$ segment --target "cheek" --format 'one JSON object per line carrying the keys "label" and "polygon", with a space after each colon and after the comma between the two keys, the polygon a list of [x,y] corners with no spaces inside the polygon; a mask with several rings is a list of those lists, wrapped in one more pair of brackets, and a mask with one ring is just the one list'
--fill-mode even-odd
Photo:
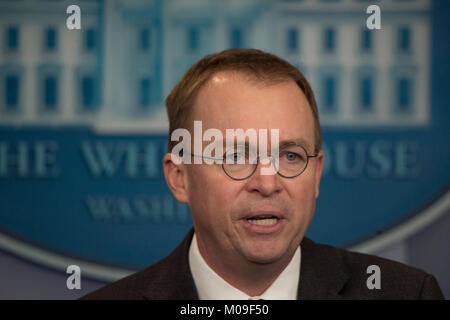
{"label": "cheek", "polygon": [[315,208],[315,192],[314,179],[311,177],[299,177],[302,178],[308,178],[297,181],[288,187],[289,191],[290,197],[295,205],[295,209],[297,217],[301,219],[306,218],[304,217],[312,214]]}
{"label": "cheek", "polygon": [[203,217],[208,217],[213,218],[216,220],[224,220],[219,218],[221,217],[225,218],[229,214],[232,201],[232,199],[236,198],[236,190],[230,185],[230,181],[226,181],[229,178],[214,168],[199,166],[192,168],[192,169],[189,175],[189,202],[194,213]]}
{"label": "cheek", "polygon": [[204,203],[207,199],[203,195],[205,194],[205,190],[208,190],[210,182],[207,178],[202,170],[197,166],[192,164],[188,174],[188,193],[189,203],[192,211],[197,212],[198,210],[202,210]]}

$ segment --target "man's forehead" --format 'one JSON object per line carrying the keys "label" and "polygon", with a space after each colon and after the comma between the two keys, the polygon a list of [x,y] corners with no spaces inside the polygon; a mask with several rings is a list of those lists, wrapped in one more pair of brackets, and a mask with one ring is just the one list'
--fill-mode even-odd
{"label": "man's forehead", "polygon": [[207,81],[206,85],[211,85],[224,83],[228,81],[232,81],[233,80],[232,78],[240,77],[241,76],[242,78],[242,75],[236,72],[226,71],[221,71],[212,75],[212,77]]}
{"label": "man's forehead", "polygon": [[252,129],[267,129],[270,137],[270,129],[276,129],[280,130],[280,140],[295,140],[304,147],[308,145],[307,141],[314,137],[313,132],[314,124],[311,109],[301,90],[294,81],[290,83],[284,82],[266,86],[257,86],[238,73],[218,72],[209,81],[209,85],[201,89],[195,102],[191,120],[202,120],[203,130],[216,127],[225,135],[226,129],[241,129],[245,130]]}
{"label": "man's forehead", "polygon": [[[192,110],[193,114],[198,114],[204,117],[212,112],[224,114],[232,116],[231,112],[240,113],[245,113],[246,111],[257,112],[260,106],[270,102],[273,107],[272,111],[278,113],[283,109],[288,108],[300,111],[304,111],[310,109],[309,104],[303,92],[293,80],[289,79],[277,81],[266,81],[258,79],[254,76],[249,76],[239,72],[224,71],[214,74],[199,91],[194,101]],[[302,109],[301,105],[306,105]]]}
{"label": "man's forehead", "polygon": [[[258,76],[253,74],[249,71],[243,70],[223,70],[215,73],[208,79],[202,89],[213,86],[217,86],[224,85],[231,82],[233,83],[238,82],[245,82],[254,86],[259,87],[265,87],[282,83],[291,82],[296,85],[294,80],[288,77],[289,76],[276,78],[268,76]],[[301,91],[299,87],[297,88]]]}

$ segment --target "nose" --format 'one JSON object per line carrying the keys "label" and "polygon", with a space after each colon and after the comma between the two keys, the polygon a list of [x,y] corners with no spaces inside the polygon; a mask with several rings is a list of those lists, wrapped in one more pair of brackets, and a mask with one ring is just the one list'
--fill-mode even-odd
{"label": "nose", "polygon": [[[262,196],[267,197],[280,192],[282,189],[281,178],[276,172],[272,164],[269,159],[261,159],[254,173],[248,180],[246,184],[246,188],[248,192],[256,192],[261,194]],[[264,174],[265,170],[266,174]],[[267,174],[268,172],[271,174]]]}

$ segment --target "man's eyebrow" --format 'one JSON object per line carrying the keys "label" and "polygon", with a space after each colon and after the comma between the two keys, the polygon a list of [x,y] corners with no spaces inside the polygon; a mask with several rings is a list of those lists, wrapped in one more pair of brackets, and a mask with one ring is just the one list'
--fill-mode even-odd
{"label": "man's eyebrow", "polygon": [[308,150],[309,150],[313,149],[311,145],[305,140],[302,138],[294,138],[296,139],[291,139],[283,140],[279,142],[279,148],[282,148],[289,145],[300,145],[304,147]]}
{"label": "man's eyebrow", "polygon": [[[314,147],[304,139],[302,138],[295,138],[293,139],[289,139],[283,140],[279,142],[279,149],[291,145],[299,145],[304,147],[309,152],[311,149],[314,153]],[[222,143],[226,148],[226,139],[221,140],[217,141],[217,143]],[[244,143],[245,147],[249,148],[249,141],[246,139]],[[235,146],[234,142],[233,141],[233,146]]]}

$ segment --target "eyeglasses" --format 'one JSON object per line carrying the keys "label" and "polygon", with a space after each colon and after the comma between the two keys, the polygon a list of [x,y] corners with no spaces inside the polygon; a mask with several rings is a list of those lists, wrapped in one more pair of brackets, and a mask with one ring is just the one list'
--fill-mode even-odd
{"label": "eyeglasses", "polygon": [[[222,161],[222,167],[227,176],[234,180],[245,180],[252,176],[256,170],[261,157],[256,155],[256,153],[249,150],[248,146],[242,146],[241,149],[238,145],[237,150],[233,149],[227,152],[225,152],[222,158],[215,158],[191,154],[192,156]],[[309,155],[304,147],[297,144],[289,144],[282,147],[277,154],[268,156],[276,172],[281,176],[285,178],[293,178],[302,174],[306,169],[309,162],[309,158],[315,158],[319,154]],[[274,161],[276,156],[278,156],[278,161]]]}

